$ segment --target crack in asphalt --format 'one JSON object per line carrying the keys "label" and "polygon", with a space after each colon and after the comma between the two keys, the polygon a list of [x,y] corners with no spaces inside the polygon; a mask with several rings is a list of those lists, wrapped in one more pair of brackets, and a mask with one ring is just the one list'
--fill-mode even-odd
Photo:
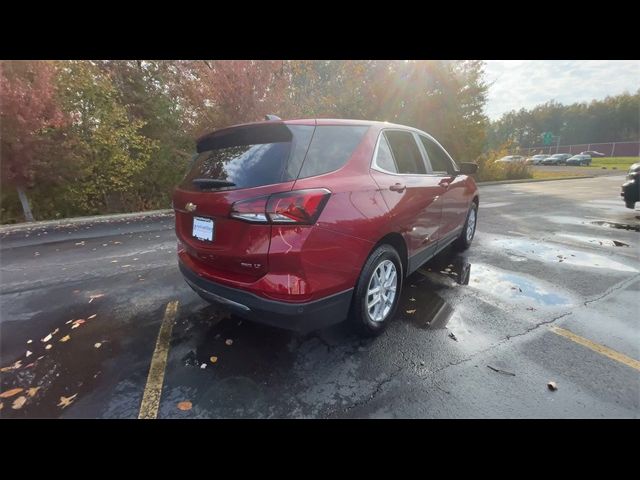
{"label": "crack in asphalt", "polygon": [[[387,377],[377,382],[373,391],[369,396],[369,397],[359,401],[353,403],[345,409],[344,409],[339,413],[345,413],[350,411],[358,407],[366,405],[370,402],[379,394],[383,387],[385,385],[390,382],[401,373],[404,368],[403,366],[398,366],[398,368],[387,376]],[[339,412],[334,412],[331,414],[336,414]]]}
{"label": "crack in asphalt", "polygon": [[[423,375],[416,375],[419,379],[424,380],[429,377],[446,369],[457,366],[470,361],[476,357],[501,346],[514,338],[526,335],[542,326],[551,324],[562,318],[572,314],[573,310],[557,315],[551,319],[539,322],[522,332],[512,335],[508,335],[503,339],[492,345],[476,352],[467,357],[455,362],[451,362],[444,366],[434,370],[429,370]],[[596,297],[590,299],[583,302],[584,307],[602,299],[621,289],[625,288],[639,278],[640,278],[640,273],[615,285]],[[407,367],[399,366],[399,368],[383,381],[379,382],[374,391],[368,399],[353,404],[344,411],[349,411],[356,407],[365,405],[372,401],[380,392],[383,386],[401,373]],[[448,394],[450,393],[434,384],[435,387]]]}

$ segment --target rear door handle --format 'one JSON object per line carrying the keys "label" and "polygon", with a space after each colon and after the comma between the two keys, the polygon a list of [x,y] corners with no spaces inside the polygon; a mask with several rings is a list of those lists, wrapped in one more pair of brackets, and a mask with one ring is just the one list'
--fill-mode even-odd
{"label": "rear door handle", "polygon": [[396,183],[392,185],[388,188],[392,191],[398,192],[402,192],[404,191],[406,187],[404,184]]}

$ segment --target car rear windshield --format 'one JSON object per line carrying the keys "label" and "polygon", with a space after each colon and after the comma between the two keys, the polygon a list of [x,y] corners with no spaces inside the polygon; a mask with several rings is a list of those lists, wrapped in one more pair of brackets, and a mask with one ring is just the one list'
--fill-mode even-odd
{"label": "car rear windshield", "polygon": [[[296,179],[299,173],[314,130],[313,126],[279,124],[256,125],[235,128],[214,133],[201,139],[197,146],[198,153],[194,158],[190,169],[180,187],[189,190],[199,190],[203,188],[229,189],[248,188],[278,183]],[[201,182],[197,182],[198,179],[219,180],[220,184]]]}

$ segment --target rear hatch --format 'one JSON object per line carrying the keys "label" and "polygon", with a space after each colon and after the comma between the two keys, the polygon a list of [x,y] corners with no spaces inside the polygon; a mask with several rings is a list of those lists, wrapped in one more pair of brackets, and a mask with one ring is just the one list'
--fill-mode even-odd
{"label": "rear hatch", "polygon": [[239,282],[251,282],[268,272],[268,256],[272,225],[229,217],[233,204],[291,190],[298,175],[313,134],[314,126],[277,122],[234,127],[216,132],[199,139],[196,153],[189,171],[174,193],[173,202],[176,215],[176,233],[189,255],[200,268],[211,275]]}

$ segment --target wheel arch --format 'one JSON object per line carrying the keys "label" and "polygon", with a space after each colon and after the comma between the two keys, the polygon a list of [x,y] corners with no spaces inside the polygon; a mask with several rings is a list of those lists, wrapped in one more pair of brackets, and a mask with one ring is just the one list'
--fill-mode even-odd
{"label": "wheel arch", "polygon": [[378,247],[383,244],[387,244],[393,247],[397,252],[400,257],[402,265],[402,276],[406,277],[408,269],[408,250],[404,239],[401,234],[395,232],[391,232],[380,238],[372,248],[369,253],[369,256]]}

